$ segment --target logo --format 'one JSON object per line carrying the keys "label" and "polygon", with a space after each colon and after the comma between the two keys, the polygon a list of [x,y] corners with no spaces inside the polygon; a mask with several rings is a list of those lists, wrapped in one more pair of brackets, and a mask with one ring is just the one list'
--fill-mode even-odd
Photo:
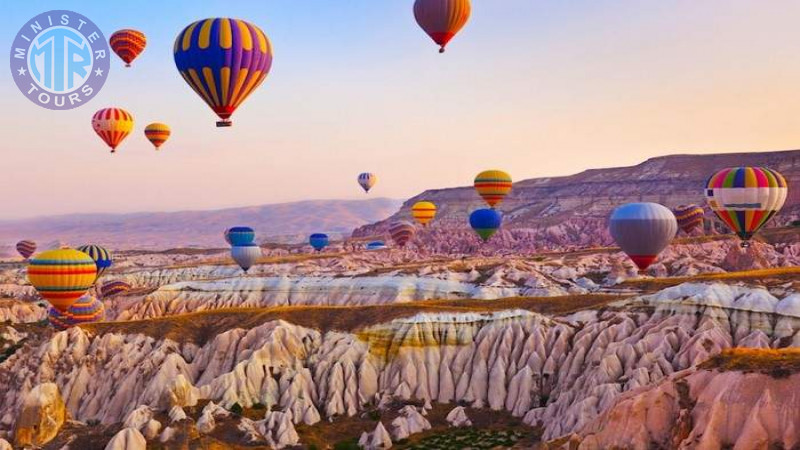
{"label": "logo", "polygon": [[110,67],[110,49],[104,35],[96,25],[83,15],[68,10],[54,10],[37,15],[26,23],[17,34],[11,47],[10,64],[12,75],[18,87],[27,98],[45,108],[56,110],[65,110],[78,107],[86,103],[97,94],[104,84]]}

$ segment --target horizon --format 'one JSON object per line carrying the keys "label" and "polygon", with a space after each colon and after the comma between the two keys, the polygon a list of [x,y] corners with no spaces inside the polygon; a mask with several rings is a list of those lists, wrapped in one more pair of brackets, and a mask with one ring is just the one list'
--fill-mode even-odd
{"label": "horizon", "polygon": [[[477,172],[492,167],[507,170],[515,180],[567,176],[591,169],[630,166],[651,158],[674,154],[741,153],[756,148],[799,148],[796,131],[800,121],[790,110],[800,97],[795,81],[800,75],[800,64],[795,57],[800,37],[791,20],[800,5],[768,10],[743,2],[710,1],[704,4],[642,5],[630,0],[613,5],[583,1],[568,5],[512,0],[505,2],[474,2],[472,19],[442,55],[415,24],[409,2],[376,3],[362,0],[343,6],[317,0],[300,6],[279,2],[240,2],[229,6],[209,2],[171,2],[149,17],[142,5],[123,4],[109,10],[104,2],[63,2],[58,6],[84,14],[102,29],[106,39],[117,29],[137,26],[148,35],[148,46],[129,70],[114,56],[110,76],[96,100],[71,111],[49,111],[32,104],[13,87],[10,72],[0,70],[8,109],[2,127],[8,143],[2,152],[12,163],[0,187],[11,193],[0,219],[7,220],[77,214],[133,214],[141,212],[204,211],[311,200],[364,198],[355,180],[360,171],[374,171],[380,180],[372,195],[404,200],[425,190],[468,185]],[[241,17],[262,27],[275,48],[275,65],[263,85],[236,112],[232,129],[215,129],[215,116],[181,79],[172,60],[172,44],[179,30],[195,19],[217,16]],[[127,107],[136,118],[135,130],[112,156],[88,125],[95,110],[110,105]],[[15,6],[8,14],[9,27],[1,36],[5,46],[30,17],[53,8],[52,1],[35,1]],[[159,119],[173,126],[173,136],[157,154],[140,135],[144,124]],[[31,134],[29,124],[47,124]]]}

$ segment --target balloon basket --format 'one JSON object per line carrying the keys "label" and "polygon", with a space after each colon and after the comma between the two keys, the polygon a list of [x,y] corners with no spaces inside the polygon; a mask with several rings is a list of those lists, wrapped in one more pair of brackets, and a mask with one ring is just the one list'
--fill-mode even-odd
{"label": "balloon basket", "polygon": [[740,247],[743,249],[748,249],[750,246],[751,245],[749,241],[743,241],[740,243]]}
{"label": "balloon basket", "polygon": [[226,120],[217,121],[216,124],[217,127],[231,127],[232,125],[232,121],[226,119]]}

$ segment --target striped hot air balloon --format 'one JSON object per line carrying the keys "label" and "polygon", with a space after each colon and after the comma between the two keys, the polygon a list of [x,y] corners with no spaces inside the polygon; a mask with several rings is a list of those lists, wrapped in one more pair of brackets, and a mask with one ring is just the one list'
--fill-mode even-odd
{"label": "striped hot air balloon", "polygon": [[414,4],[414,16],[419,26],[432,38],[434,42],[440,46],[439,52],[443,53],[448,42],[462,29],[469,19],[471,11],[471,4],[469,0],[416,0]]}
{"label": "striped hot air balloon", "polygon": [[431,202],[427,201],[421,201],[415,203],[412,207],[411,213],[413,218],[418,222],[424,226],[425,226],[435,217],[437,209],[435,204]]}
{"label": "striped hot air balloon", "polygon": [[97,269],[97,278],[100,278],[113,263],[113,256],[111,252],[103,247],[92,244],[88,244],[75,248],[77,250],[87,254],[95,261]]}
{"label": "striped hot air balloon", "polygon": [[310,235],[309,240],[309,244],[318,252],[322,250],[329,245],[329,238],[327,234],[321,233],[315,233]]}
{"label": "striped hot air balloon", "polygon": [[252,244],[255,239],[255,233],[253,228],[245,226],[234,226],[225,231],[225,240],[232,246],[239,246]]}
{"label": "striped hot air balloon", "polygon": [[101,321],[104,319],[104,306],[102,302],[93,296],[87,294],[83,296],[70,306],[66,314],[67,320],[70,326]]}
{"label": "striped hot air balloon", "polygon": [[673,212],[677,220],[679,228],[688,234],[703,223],[704,215],[704,211],[702,207],[694,204],[688,205],[681,205],[673,209]]}
{"label": "striped hot air balloon", "polygon": [[656,203],[629,203],[616,208],[610,217],[610,233],[620,248],[626,253],[642,272],[648,268],[656,259],[658,255],[668,246],[678,231],[678,226],[675,216],[668,208]]}
{"label": "striped hot air balloon", "polygon": [[469,224],[484,242],[488,241],[500,228],[502,221],[502,217],[495,209],[479,209],[472,212],[469,218]]}
{"label": "striped hot air balloon", "polygon": [[216,123],[218,127],[231,125],[230,117],[248,96],[263,82],[270,70],[273,58],[272,48],[269,40],[263,31],[256,26],[243,20],[224,18],[209,18],[192,23],[179,33],[174,43],[174,60],[178,70],[186,82],[211,108],[222,120]]}
{"label": "striped hot air balloon", "polygon": [[64,312],[93,285],[97,275],[97,270],[95,262],[90,256],[77,250],[67,248],[45,251],[30,260],[27,271],[28,280],[38,293],[54,307],[60,311]]}
{"label": "striped hot air balloon", "polygon": [[48,321],[51,326],[58,331],[62,331],[70,328],[69,316],[68,313],[63,313],[56,308],[50,307],[48,310]]}
{"label": "striped hot air balloon", "polygon": [[705,192],[706,198],[711,210],[715,212],[719,218],[739,236],[742,241],[742,247],[747,247],[752,236],[760,230],[782,207],[788,195],[788,186],[784,177],[776,171],[763,167],[737,167],[724,169],[716,173],[709,178]]}
{"label": "striped hot air balloon", "polygon": [[389,228],[389,233],[393,241],[400,247],[404,247],[414,236],[416,232],[416,228],[410,223],[406,221],[400,221],[391,224]]}
{"label": "striped hot air balloon", "polygon": [[147,125],[144,130],[144,133],[146,137],[154,146],[156,150],[159,150],[161,145],[170,137],[171,131],[168,125],[162,123],[156,122]]}
{"label": "striped hot air balloon", "polygon": [[16,245],[16,249],[19,254],[26,260],[36,252],[37,245],[34,241],[28,240],[21,240]]}
{"label": "striped hot air balloon", "polygon": [[95,113],[92,119],[92,126],[94,130],[100,137],[111,149],[111,153],[115,153],[117,146],[133,131],[134,121],[133,116],[128,112],[123,109],[111,107],[113,108],[105,108],[100,110]]}
{"label": "striped hot air balloon", "polygon": [[488,170],[482,172],[477,175],[474,181],[474,186],[479,195],[483,198],[486,203],[492,208],[501,203],[507,194],[511,191],[512,185],[512,180],[509,174],[500,170]]}
{"label": "striped hot air balloon", "polygon": [[378,180],[377,176],[371,173],[366,172],[359,174],[357,179],[358,183],[367,194],[373,186],[376,184]]}
{"label": "striped hot air balloon", "polygon": [[133,60],[139,56],[146,47],[146,37],[142,32],[131,29],[123,29],[113,33],[110,37],[109,42],[111,48],[125,63],[125,67],[130,67]]}
{"label": "striped hot air balloon", "polygon": [[234,245],[231,249],[231,256],[234,260],[242,269],[246,273],[258,260],[263,255],[260,247],[253,243],[249,244],[239,245]]}
{"label": "striped hot air balloon", "polygon": [[103,298],[107,298],[130,291],[133,287],[131,285],[125,282],[117,280],[113,280],[105,283],[100,287],[100,293]]}

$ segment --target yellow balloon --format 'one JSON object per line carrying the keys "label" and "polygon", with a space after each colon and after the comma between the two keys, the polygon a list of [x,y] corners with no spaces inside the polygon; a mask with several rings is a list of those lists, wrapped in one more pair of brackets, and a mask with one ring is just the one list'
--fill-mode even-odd
{"label": "yellow balloon", "polygon": [[416,203],[412,207],[412,217],[418,222],[424,226],[429,222],[435,217],[437,208],[435,204],[431,202],[427,201],[421,201]]}
{"label": "yellow balloon", "polygon": [[28,279],[41,296],[55,308],[62,312],[66,312],[70,306],[78,300],[94,284],[97,274],[96,262],[85,253],[69,248],[42,252],[30,260],[27,270]]}

